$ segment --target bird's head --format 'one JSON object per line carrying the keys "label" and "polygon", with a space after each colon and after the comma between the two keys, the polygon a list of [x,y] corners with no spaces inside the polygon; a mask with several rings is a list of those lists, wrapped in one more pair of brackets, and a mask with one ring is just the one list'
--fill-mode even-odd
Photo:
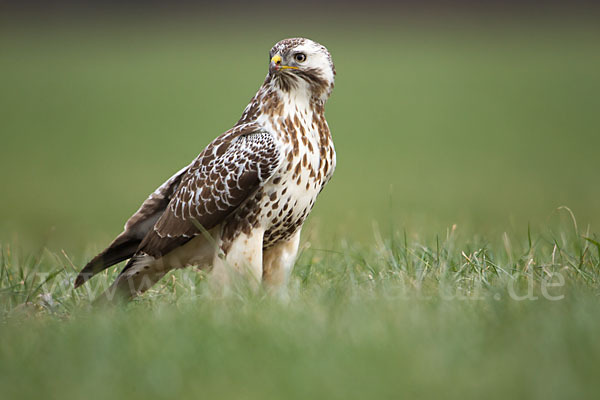
{"label": "bird's head", "polygon": [[268,77],[277,88],[285,92],[304,92],[312,98],[325,101],[329,96],[334,86],[335,68],[330,54],[325,47],[309,39],[301,38],[283,39],[274,45],[269,54],[269,73]]}

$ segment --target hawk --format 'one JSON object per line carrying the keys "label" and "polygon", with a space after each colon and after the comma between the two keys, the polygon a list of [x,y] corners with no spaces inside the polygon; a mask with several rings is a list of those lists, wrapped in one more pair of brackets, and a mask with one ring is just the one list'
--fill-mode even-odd
{"label": "hawk", "polygon": [[269,70],[263,84],[247,106],[238,122],[229,130],[212,141],[193,162],[179,171],[152,193],[125,225],[124,230],[108,247],[89,262],[78,275],[74,283],[75,289],[101,271],[122,261],[129,259],[121,273],[104,294],[128,299],[147,290],[172,269],[195,265],[201,268],[212,268],[211,273],[219,281],[229,282],[231,272],[247,274],[252,280],[277,288],[284,284],[293,266],[298,250],[301,229],[319,194],[332,176],[336,165],[336,156],[329,128],[324,115],[324,106],[334,87],[335,68],[330,54],[324,46],[306,38],[291,38],[276,43],[269,52]]}

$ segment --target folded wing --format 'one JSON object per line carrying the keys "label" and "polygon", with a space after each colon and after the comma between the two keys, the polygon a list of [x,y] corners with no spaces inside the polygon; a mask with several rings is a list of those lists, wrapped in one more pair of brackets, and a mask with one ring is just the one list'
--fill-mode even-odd
{"label": "folded wing", "polygon": [[156,257],[166,254],[202,232],[198,225],[208,230],[220,224],[248,198],[254,194],[264,182],[271,178],[282,162],[282,158],[278,143],[274,137],[267,132],[251,127],[236,134],[226,134],[211,143],[188,169],[177,191],[151,231],[145,236],[137,251]]}
{"label": "folded wing", "polygon": [[126,223],[123,232],[103,251],[91,260],[82,270],[78,275],[74,283],[75,288],[79,287],[93,276],[107,268],[113,265],[130,258],[134,255],[142,241],[158,220],[165,211],[170,201],[180,184],[183,177],[190,167],[188,166],[179,171],[152,193],[144,202],[141,206],[129,219]]}
{"label": "folded wing", "polygon": [[[159,257],[182,245],[195,236],[202,233],[197,224],[208,230],[219,224],[271,177],[282,163],[282,157],[277,140],[269,133],[253,125],[248,125],[230,130],[210,143],[194,162],[176,174],[152,194],[126,223],[124,232],[117,237],[110,246],[87,264],[76,278],[75,287],[78,287],[94,275],[112,265],[141,253]],[[126,271],[131,265],[130,260],[122,272]]]}

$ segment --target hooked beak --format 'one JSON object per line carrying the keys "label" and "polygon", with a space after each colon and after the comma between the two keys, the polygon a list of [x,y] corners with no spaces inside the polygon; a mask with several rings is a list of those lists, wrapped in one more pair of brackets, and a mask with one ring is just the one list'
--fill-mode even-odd
{"label": "hooked beak", "polygon": [[274,56],[273,56],[271,60],[269,68],[270,72],[279,71],[279,70],[288,69],[299,69],[298,67],[282,65],[282,57],[278,54]]}

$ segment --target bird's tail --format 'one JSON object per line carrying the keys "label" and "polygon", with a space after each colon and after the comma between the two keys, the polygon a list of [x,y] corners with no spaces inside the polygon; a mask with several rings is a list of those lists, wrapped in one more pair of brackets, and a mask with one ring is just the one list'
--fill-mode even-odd
{"label": "bird's tail", "polygon": [[92,277],[107,268],[113,265],[132,257],[139,246],[140,240],[133,239],[119,236],[111,245],[91,260],[81,271],[76,278],[74,285],[74,289],[80,286]]}
{"label": "bird's tail", "polygon": [[104,291],[94,302],[95,305],[108,304],[113,304],[118,302],[127,301],[151,288],[157,282],[168,272],[169,268],[165,268],[161,261],[143,253],[132,257],[119,275],[109,288]]}

